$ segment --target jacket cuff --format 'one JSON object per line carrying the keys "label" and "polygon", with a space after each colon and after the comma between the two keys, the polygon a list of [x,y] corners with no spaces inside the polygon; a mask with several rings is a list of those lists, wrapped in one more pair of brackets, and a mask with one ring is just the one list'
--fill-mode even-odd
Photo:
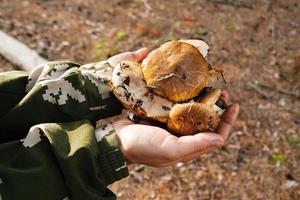
{"label": "jacket cuff", "polygon": [[126,177],[129,175],[127,165],[124,157],[121,151],[118,147],[118,143],[116,138],[116,134],[111,124],[105,124],[95,129],[95,134],[98,146],[99,151],[97,151],[102,153],[98,155],[97,159],[102,172],[102,178],[103,176],[107,185]]}
{"label": "jacket cuff", "polygon": [[79,68],[84,78],[85,86],[88,98],[89,104],[89,108],[95,120],[108,117],[115,115],[120,114],[122,110],[122,106],[121,104],[114,95],[112,91],[111,79],[113,68],[107,61],[102,61],[100,62],[83,65]]}

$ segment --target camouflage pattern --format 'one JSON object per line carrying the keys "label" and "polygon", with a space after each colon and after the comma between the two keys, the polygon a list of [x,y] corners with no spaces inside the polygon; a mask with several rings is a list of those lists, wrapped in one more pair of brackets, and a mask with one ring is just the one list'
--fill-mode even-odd
{"label": "camouflage pattern", "polygon": [[127,165],[122,154],[118,148],[113,127],[109,123],[95,129],[95,122],[100,119],[121,113],[122,107],[112,93],[110,82],[112,67],[106,62],[101,62],[80,66],[79,64],[67,61],[56,61],[39,66],[30,74],[18,71],[0,73],[0,123],[1,127],[0,138],[0,200],[41,199],[116,199],[115,195],[105,186],[128,175]]}

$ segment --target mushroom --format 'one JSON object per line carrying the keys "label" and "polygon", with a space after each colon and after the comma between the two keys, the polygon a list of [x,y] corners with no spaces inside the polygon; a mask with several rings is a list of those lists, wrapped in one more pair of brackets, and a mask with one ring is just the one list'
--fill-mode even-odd
{"label": "mushroom", "polygon": [[181,136],[182,135],[189,135],[200,132],[205,131],[213,131],[217,126],[220,120],[220,116],[222,113],[222,109],[215,105],[221,94],[221,89],[213,89],[207,93],[199,102],[190,102],[181,104],[177,104],[172,108],[170,112],[169,117],[167,124],[168,129],[177,135]]}
{"label": "mushroom", "polygon": [[178,135],[188,135],[203,131],[210,131],[215,129],[220,120],[221,109],[215,105],[221,93],[221,89],[212,89],[201,98],[194,98],[206,87],[208,78],[214,74],[214,69],[210,69],[204,58],[208,51],[208,46],[204,41],[186,40],[174,40],[164,44],[157,49],[153,50],[141,64],[130,61],[124,61],[118,64],[114,69],[112,77],[113,90],[116,97],[119,99],[126,109],[138,116],[158,121],[166,124],[168,130]]}

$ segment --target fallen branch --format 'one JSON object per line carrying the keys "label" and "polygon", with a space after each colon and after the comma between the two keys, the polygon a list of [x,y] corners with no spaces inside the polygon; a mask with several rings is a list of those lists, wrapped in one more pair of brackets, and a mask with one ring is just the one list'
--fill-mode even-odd
{"label": "fallen branch", "polygon": [[1,54],[10,62],[21,68],[23,70],[25,70],[29,72],[33,70],[33,68],[40,64],[46,63],[48,61],[47,60],[41,57],[33,50],[28,47],[24,44],[18,41],[12,37],[1,31],[0,32],[0,54]]}
{"label": "fallen branch", "polygon": [[255,5],[251,4],[252,3],[247,2],[244,0],[209,0],[212,2],[217,3],[224,4],[236,7],[243,7],[251,9],[255,8]]}

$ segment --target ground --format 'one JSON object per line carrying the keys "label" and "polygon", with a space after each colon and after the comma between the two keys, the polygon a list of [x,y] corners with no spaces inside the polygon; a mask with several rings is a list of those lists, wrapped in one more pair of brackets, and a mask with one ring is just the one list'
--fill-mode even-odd
{"label": "ground", "polygon": [[[299,131],[300,117],[300,35],[300,3],[296,0],[252,0],[248,1],[214,0],[158,1],[136,0],[78,0],[70,1],[48,0],[0,0],[0,29],[15,37],[37,51],[42,56],[49,60],[69,59],[81,63],[86,63],[104,59],[119,52],[137,49],[145,46],[152,49],[168,40],[180,38],[202,38],[210,44],[209,62],[222,68],[225,72],[225,77],[228,82],[224,87],[230,92],[232,101],[240,104],[241,111],[237,122],[226,146],[209,154],[204,155],[191,163],[179,164],[173,167],[158,169],[140,165],[131,166],[130,177],[110,186],[120,199],[176,199],[200,200],[209,199],[243,200],[254,199],[300,199],[300,135]],[[6,71],[15,67],[0,56],[0,71]]]}

